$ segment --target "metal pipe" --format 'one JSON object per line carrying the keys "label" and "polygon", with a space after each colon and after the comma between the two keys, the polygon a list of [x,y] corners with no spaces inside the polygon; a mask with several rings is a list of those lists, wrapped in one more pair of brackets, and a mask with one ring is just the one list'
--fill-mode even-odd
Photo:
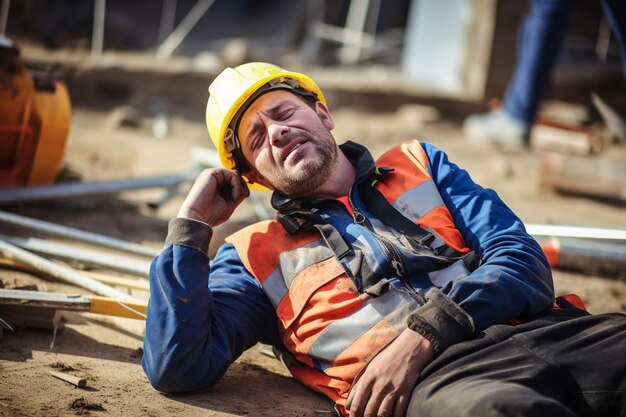
{"label": "metal pipe", "polygon": [[7,212],[0,211],[0,221],[43,232],[53,235],[72,239],[115,249],[149,257],[156,257],[160,252],[160,250],[155,249],[131,242],[87,231],[52,223]]}
{"label": "metal pipe", "polygon": [[103,48],[104,28],[105,20],[106,0],[95,0],[94,7],[94,16],[92,34],[91,57],[92,61],[96,61],[98,59],[102,56]]}
{"label": "metal pipe", "polygon": [[0,190],[0,205],[17,203],[49,200],[73,197],[79,197],[106,194],[112,194],[127,190],[150,188],[168,188],[186,181],[194,180],[186,175],[179,174],[177,175],[170,175],[131,179],[98,182],[76,183],[70,183],[57,185],[20,188]]}
{"label": "metal pipe", "polygon": [[[187,182],[193,182],[197,177],[205,168],[204,164],[197,162],[186,171],[185,170],[184,178],[190,181],[182,181],[171,186],[167,187],[163,195],[156,200],[148,203],[148,207],[155,210],[159,208],[170,200],[186,191],[183,185]],[[219,162],[219,156],[217,156],[218,160]],[[216,156],[218,154],[215,152]]]}
{"label": "metal pipe", "polygon": [[61,280],[78,286],[84,288],[97,294],[125,301],[142,302],[142,300],[115,289],[92,279],[84,276],[69,268],[55,263],[39,256],[22,249],[4,240],[0,239],[0,251],[7,253],[13,257]]}
{"label": "metal pipe", "polygon": [[558,268],[569,269],[589,273],[598,274],[614,278],[626,279],[626,246],[619,244],[610,244],[578,239],[569,239],[551,238],[546,240],[539,239],[539,242],[551,265]]}
{"label": "metal pipe", "polygon": [[183,193],[183,191],[178,183],[177,185],[166,189],[166,191],[157,199],[153,201],[148,203],[148,207],[154,210],[158,209],[165,204],[175,197]]}
{"label": "metal pipe", "polygon": [[626,230],[620,229],[610,229],[572,226],[537,224],[526,224],[525,226],[528,233],[537,237],[541,236],[550,237],[564,237],[588,239],[611,240],[626,241]]}
{"label": "metal pipe", "polygon": [[341,49],[339,53],[340,59],[342,64],[354,64],[359,60],[361,53],[362,43],[370,5],[370,0],[351,0],[345,26]]}
{"label": "metal pipe", "polygon": [[163,0],[161,16],[158,35],[158,42],[162,42],[165,40],[169,33],[171,33],[174,27],[176,10],[177,6],[177,0]]}
{"label": "metal pipe", "polygon": [[167,38],[157,49],[156,56],[161,59],[170,57],[173,52],[180,44],[213,3],[215,0],[198,0],[181,22]]}
{"label": "metal pipe", "polygon": [[[80,273],[99,282],[114,286],[121,286],[130,289],[135,289],[145,291],[150,291],[148,280],[141,278],[129,278],[114,276],[92,271],[80,271]],[[0,258],[0,268],[8,268],[28,272],[42,272],[30,265],[13,258]]]}
{"label": "metal pipe", "polygon": [[54,258],[80,262],[89,265],[97,266],[144,277],[149,275],[150,262],[91,250],[35,238],[22,239],[0,235],[0,239],[26,250],[34,252]]}

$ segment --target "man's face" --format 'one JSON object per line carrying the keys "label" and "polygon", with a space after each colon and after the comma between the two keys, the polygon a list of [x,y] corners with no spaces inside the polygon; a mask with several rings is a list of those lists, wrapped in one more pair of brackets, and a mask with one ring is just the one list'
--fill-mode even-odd
{"label": "man's face", "polygon": [[311,196],[329,178],[338,161],[337,156],[338,148],[330,131],[334,126],[327,109],[321,102],[317,102],[313,108],[293,93],[281,90],[263,94],[246,110],[239,123],[238,134],[244,155],[254,168],[247,176],[254,181],[278,190],[291,197]]}

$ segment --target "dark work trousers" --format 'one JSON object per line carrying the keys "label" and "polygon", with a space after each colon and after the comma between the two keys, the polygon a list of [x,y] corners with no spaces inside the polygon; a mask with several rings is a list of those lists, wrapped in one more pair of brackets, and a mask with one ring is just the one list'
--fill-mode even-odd
{"label": "dark work trousers", "polygon": [[407,417],[477,417],[500,416],[557,417],[563,416],[594,417],[626,416],[626,314],[611,314],[589,315],[581,310],[569,308],[556,310],[519,325],[498,325],[490,327],[473,340],[451,346],[423,370],[420,381],[414,390]]}

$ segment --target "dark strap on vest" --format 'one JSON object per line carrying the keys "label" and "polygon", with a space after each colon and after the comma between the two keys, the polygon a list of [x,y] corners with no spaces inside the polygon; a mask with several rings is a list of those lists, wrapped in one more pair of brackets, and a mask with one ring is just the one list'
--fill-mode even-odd
{"label": "dark strap on vest", "polygon": [[437,247],[431,246],[435,239],[435,235],[407,218],[396,209],[383,195],[378,189],[366,182],[364,182],[360,187],[361,194],[368,207],[376,217],[389,226],[394,228],[411,240],[421,246],[430,248],[438,255],[450,258],[461,258],[470,271],[474,271],[480,264],[480,260],[474,250],[467,253],[463,253],[456,250],[444,243]]}
{"label": "dark strap on vest", "polygon": [[338,259],[341,260],[354,252],[345,241],[338,230],[318,214],[310,212],[299,211],[295,211],[288,214],[284,214],[279,217],[279,221],[288,233],[292,234],[296,234],[314,227],[320,232],[328,247],[332,249]]}
{"label": "dark strap on vest", "polygon": [[387,200],[378,189],[368,184],[364,184],[361,188],[362,197],[368,207],[376,217],[388,225],[394,228],[408,237],[421,246],[425,246],[430,247],[430,245],[435,239],[434,235],[413,222],[397,211]]}
{"label": "dark strap on vest", "polygon": [[[448,258],[461,259],[469,271],[474,271],[482,263],[474,250],[467,253],[462,253],[450,247],[445,243],[437,247],[431,246],[435,239],[435,235],[421,227],[407,218],[388,202],[381,192],[368,182],[364,182],[360,185],[359,190],[368,207],[376,217],[389,226],[394,228],[420,246],[433,250],[436,255]],[[328,247],[332,249],[339,261],[354,253],[336,228],[314,211],[292,211],[279,216],[279,221],[286,231],[291,234],[296,234],[315,227],[323,237]],[[381,178],[385,171],[381,171],[377,176]]]}

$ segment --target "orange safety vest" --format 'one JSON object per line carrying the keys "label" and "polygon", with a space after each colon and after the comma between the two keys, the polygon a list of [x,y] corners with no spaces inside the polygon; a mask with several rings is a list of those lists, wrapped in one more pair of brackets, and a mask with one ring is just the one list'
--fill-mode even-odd
{"label": "orange safety vest", "polygon": [[[372,358],[407,328],[405,319],[421,305],[413,296],[391,285],[390,290],[377,297],[360,293],[318,231],[313,229],[294,235],[289,235],[278,221],[263,221],[245,228],[226,239],[234,245],[245,267],[258,281],[276,309],[281,341],[297,362],[288,368],[297,380],[331,398],[342,410],[350,388],[356,376]],[[411,141],[393,148],[377,160],[377,165],[394,167],[394,171],[385,175],[375,186],[392,205],[406,217],[433,233],[436,238],[459,252],[469,252],[460,232],[456,229],[451,215],[442,200],[429,172],[428,158],[418,141]],[[458,274],[458,269],[450,267],[450,274]],[[444,274],[446,269],[436,274]]]}

